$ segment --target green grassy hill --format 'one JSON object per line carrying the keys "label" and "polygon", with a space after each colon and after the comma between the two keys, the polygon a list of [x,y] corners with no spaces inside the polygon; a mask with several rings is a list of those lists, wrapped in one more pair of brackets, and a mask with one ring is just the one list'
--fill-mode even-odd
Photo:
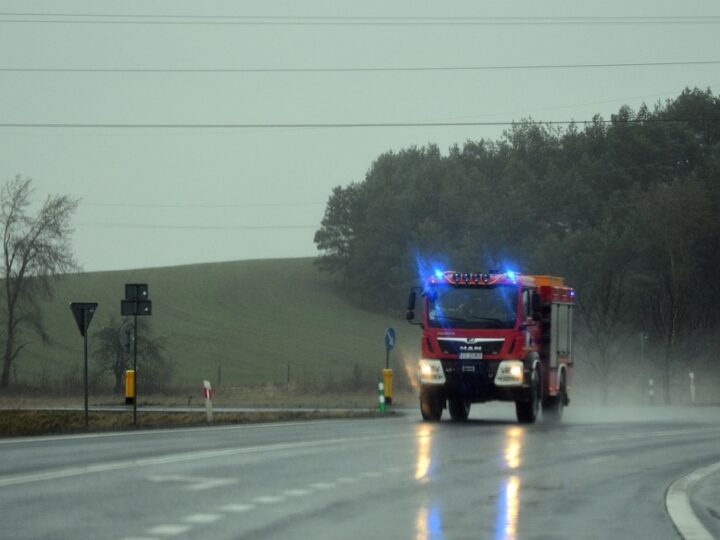
{"label": "green grassy hill", "polygon": [[[376,377],[385,362],[384,333],[387,326],[394,326],[398,335],[398,347],[393,351],[392,359],[396,372],[405,370],[405,363],[412,367],[419,350],[419,331],[402,320],[361,310],[338,295],[327,276],[318,272],[311,258],[230,262],[126,271],[84,273],[66,276],[55,286],[55,299],[44,308],[46,326],[52,341],[44,346],[33,336],[24,336],[33,340],[17,360],[15,376],[20,383],[45,387],[61,387],[72,379],[81,380],[83,343],[68,305],[72,301],[99,302],[99,307],[91,323],[89,347],[92,351],[92,334],[108,323],[111,316],[119,317],[125,283],[148,283],[153,306],[153,316],[139,319],[139,324],[152,324],[153,335],[167,338],[167,355],[174,367],[172,386],[199,385],[204,378],[216,382],[220,365],[223,385],[238,386],[285,382],[289,363],[292,381],[314,383],[337,382],[350,379],[356,363],[366,378]],[[402,311],[405,301],[398,300],[398,316]]]}

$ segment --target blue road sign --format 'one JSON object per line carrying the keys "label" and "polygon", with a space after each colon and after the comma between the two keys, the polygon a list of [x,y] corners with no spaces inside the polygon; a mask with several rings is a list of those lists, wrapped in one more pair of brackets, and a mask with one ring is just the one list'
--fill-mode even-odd
{"label": "blue road sign", "polygon": [[387,327],[385,335],[385,344],[388,351],[393,349],[395,345],[396,337],[395,330],[391,327]]}

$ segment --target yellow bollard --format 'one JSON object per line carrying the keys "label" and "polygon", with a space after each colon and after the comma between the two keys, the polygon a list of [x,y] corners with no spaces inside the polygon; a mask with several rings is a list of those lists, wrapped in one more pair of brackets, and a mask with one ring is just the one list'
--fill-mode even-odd
{"label": "yellow bollard", "polygon": [[126,370],[125,375],[125,404],[133,404],[135,400],[135,374],[134,370]]}
{"label": "yellow bollard", "polygon": [[392,404],[393,384],[393,369],[384,369],[382,370],[384,386],[384,391],[385,403],[389,405]]}

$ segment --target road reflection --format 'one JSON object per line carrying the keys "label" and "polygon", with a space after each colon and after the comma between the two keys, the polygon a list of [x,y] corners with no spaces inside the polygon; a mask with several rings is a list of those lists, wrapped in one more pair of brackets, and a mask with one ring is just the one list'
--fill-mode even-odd
{"label": "road reflection", "polygon": [[[506,479],[501,489],[498,499],[497,517],[495,527],[495,540],[515,540],[517,536],[517,530],[520,502],[521,480],[517,474],[513,474]],[[523,428],[515,426],[506,429],[503,453],[504,460],[508,468],[512,470],[518,469],[522,463],[522,454],[525,432]]]}
{"label": "road reflection", "polygon": [[435,502],[430,505],[421,505],[418,512],[416,522],[416,533],[415,540],[442,540],[444,537],[442,529],[442,518],[439,504]]}
{"label": "road reflection", "polygon": [[[437,501],[424,500],[419,506],[416,518],[415,528],[416,532],[415,540],[443,540],[441,507]],[[433,425],[421,425],[417,431],[417,454],[415,478],[419,483],[426,484],[431,480],[434,467],[431,453],[432,447]]]}
{"label": "road reflection", "polygon": [[424,483],[428,482],[430,477],[432,462],[431,456],[432,428],[431,426],[422,426],[418,428],[417,437],[417,446],[418,444],[417,457],[415,479]]}

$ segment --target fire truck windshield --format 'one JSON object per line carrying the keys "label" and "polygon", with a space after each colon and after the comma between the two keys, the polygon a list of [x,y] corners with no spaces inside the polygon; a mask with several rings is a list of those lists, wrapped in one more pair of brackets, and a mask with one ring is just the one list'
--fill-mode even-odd
{"label": "fire truck windshield", "polygon": [[444,286],[434,287],[428,295],[428,309],[427,313],[429,326],[439,328],[498,329],[509,329],[515,327],[518,298],[518,287],[510,285],[491,287],[458,287]]}

